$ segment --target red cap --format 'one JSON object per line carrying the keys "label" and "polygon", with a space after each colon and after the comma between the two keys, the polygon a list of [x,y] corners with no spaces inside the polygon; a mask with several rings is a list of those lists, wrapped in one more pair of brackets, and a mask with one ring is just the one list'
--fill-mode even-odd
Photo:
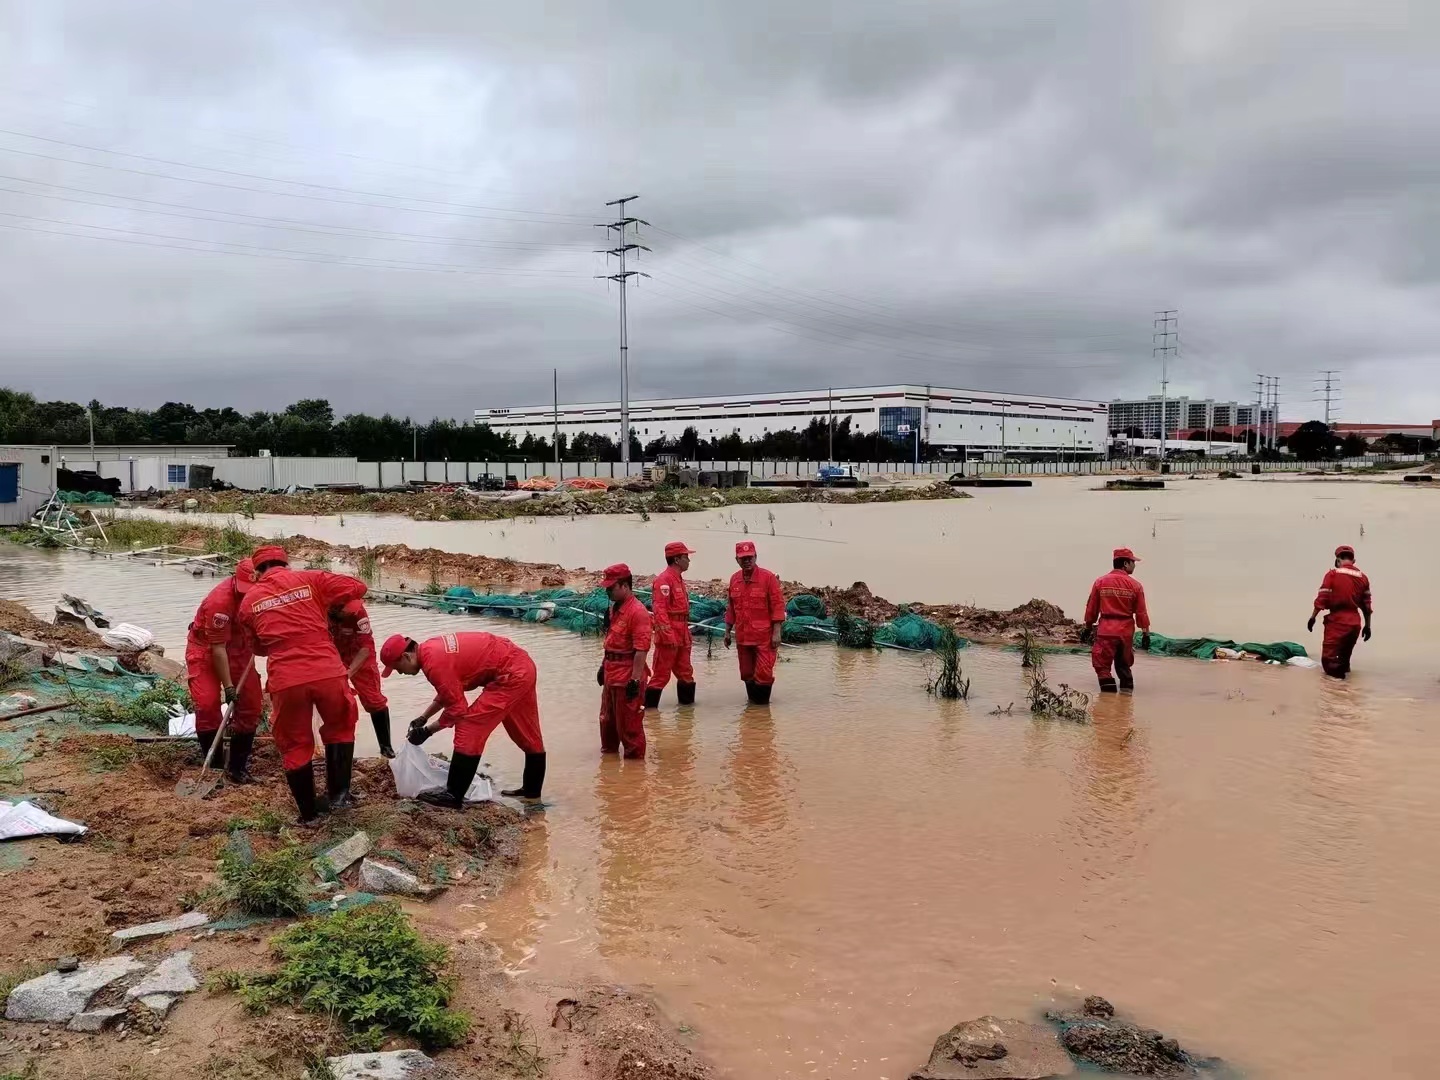
{"label": "red cap", "polygon": [[664,554],[666,558],[670,558],[694,553],[694,549],[690,549],[684,542],[675,541],[665,544]]}
{"label": "red cap", "polygon": [[1347,555],[1353,558],[1355,555],[1355,549],[1349,545],[1341,545],[1335,549],[1335,557],[1340,557],[1343,555]]}
{"label": "red cap", "polygon": [[277,545],[263,545],[256,548],[252,555],[253,566],[257,568],[267,563],[277,562],[288,565],[288,557],[284,549]]}
{"label": "red cap", "polygon": [[235,588],[238,593],[243,594],[249,590],[255,579],[253,559],[246,558],[239,561],[236,567],[234,575]]}
{"label": "red cap", "polygon": [[1112,556],[1113,559],[1123,559],[1137,562],[1140,561],[1131,549],[1123,547],[1114,549]]}
{"label": "red cap", "polygon": [[396,634],[386,639],[380,650],[379,659],[384,664],[383,677],[389,677],[392,673],[396,662],[405,653],[407,640],[404,635]]}
{"label": "red cap", "polygon": [[601,586],[607,588],[627,578],[632,577],[631,571],[627,564],[618,563],[607,567],[603,572]]}
{"label": "red cap", "polygon": [[736,558],[756,555],[756,548],[754,542],[750,541],[741,541],[736,544],[735,551]]}

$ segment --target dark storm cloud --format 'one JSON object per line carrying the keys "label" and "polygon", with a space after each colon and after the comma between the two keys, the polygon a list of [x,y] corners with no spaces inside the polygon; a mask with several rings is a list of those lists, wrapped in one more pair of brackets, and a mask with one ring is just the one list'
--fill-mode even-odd
{"label": "dark storm cloud", "polygon": [[635,392],[680,393],[907,380],[1100,397],[1156,392],[1149,319],[1160,306],[1182,310],[1177,390],[1246,398],[1256,369],[1280,373],[1289,416],[1308,416],[1313,373],[1341,368],[1352,418],[1428,420],[1440,407],[1431,341],[1439,339],[1434,189],[1440,153],[1437,14],[1408,3],[941,2],[757,1],[702,5],[347,0],[303,5],[57,2],[15,4],[0,49],[1,125],[0,149],[0,350],[13,386],[143,404],[173,398],[256,407],[327,395],[341,408],[466,415],[472,408],[547,398],[553,367],[568,399],[614,396],[617,313],[596,230],[605,199],[640,191],[651,277],[631,296]]}

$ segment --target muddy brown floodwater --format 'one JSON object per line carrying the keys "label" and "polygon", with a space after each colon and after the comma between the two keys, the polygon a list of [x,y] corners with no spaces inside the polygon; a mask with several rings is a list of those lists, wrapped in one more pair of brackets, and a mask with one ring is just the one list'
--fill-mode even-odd
{"label": "muddy brown floodwater", "polygon": [[[539,625],[461,619],[377,605],[377,633],[480,627],[511,635],[536,656],[549,761],[546,809],[517,879],[493,899],[458,893],[438,902],[454,932],[495,941],[517,979],[543,981],[592,976],[651,987],[727,1077],[902,1080],[953,1022],[985,1014],[1024,1015],[1097,992],[1191,1047],[1226,1058],[1257,1079],[1427,1076],[1433,1055],[1425,1035],[1440,935],[1435,837],[1440,831],[1440,690],[1426,645],[1437,638],[1426,582],[1440,502],[1423,493],[1356,485],[1355,496],[1310,485],[1182,483],[1165,493],[984,492],[972,503],[846,509],[776,508],[777,537],[760,537],[778,570],[817,583],[865,578],[878,593],[1009,605],[1037,594],[1072,608],[1115,542],[1140,547],[1159,629],[1301,639],[1311,593],[1335,542],[1355,541],[1379,595],[1376,642],[1357,653],[1358,677],[1344,685],[1292,667],[1140,658],[1137,695],[1100,701],[1088,726],[993,712],[1024,697],[1016,654],[978,647],[961,654],[974,691],[968,704],[927,698],[923,658],[812,646],[785,650],[771,709],[748,708],[728,654],[699,655],[699,704],[681,710],[670,697],[647,720],[652,757],[641,764],[599,758],[593,673],[600,643]],[[174,653],[193,605],[207,586],[172,570],[93,561],[81,556],[0,548],[0,594],[45,611],[62,588],[121,618],[151,626]],[[664,536],[721,533],[720,524],[606,521],[568,523],[492,526],[405,523],[407,543],[455,546],[576,565],[641,554]],[[1117,509],[1112,524],[1060,517],[1042,537],[999,525],[1051,517],[1024,498]],[[354,543],[391,526],[349,518],[345,525],[299,519],[289,529]],[[428,699],[422,682],[395,677],[387,683],[400,725]],[[485,755],[503,781],[519,776],[521,754],[498,734]],[[1050,680],[1091,688],[1085,657],[1052,658]],[[695,570],[706,577],[724,570],[711,540]],[[785,540],[787,531],[844,543]]]}

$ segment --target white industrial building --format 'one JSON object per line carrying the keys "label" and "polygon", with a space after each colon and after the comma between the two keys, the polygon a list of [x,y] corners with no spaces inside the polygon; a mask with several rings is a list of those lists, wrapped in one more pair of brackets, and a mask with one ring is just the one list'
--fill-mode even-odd
{"label": "white industrial building", "polygon": [[[916,432],[924,443],[968,456],[1008,454],[1018,457],[1099,456],[1106,452],[1108,407],[1104,402],[1034,395],[1020,395],[933,386],[891,385],[704,397],[633,400],[630,404],[630,428],[643,445],[663,436],[677,440],[690,427],[705,441],[736,435],[747,440],[780,431],[803,431],[816,419],[850,420],[851,433],[894,439],[902,459]],[[527,434],[550,439],[556,428],[570,439],[581,432],[619,438],[620,405],[619,401],[477,409],[475,421],[523,439]]]}
{"label": "white industrial building", "polygon": [[1142,432],[1144,436],[1158,439],[1160,435],[1162,401],[1166,418],[1165,433],[1167,437],[1189,430],[1207,430],[1254,427],[1258,408],[1262,424],[1268,425],[1274,420],[1275,410],[1268,406],[1261,408],[1253,404],[1190,398],[1182,395],[1162,399],[1161,395],[1153,395],[1140,399],[1113,399],[1109,405],[1109,430],[1111,434],[1121,434],[1133,428]]}

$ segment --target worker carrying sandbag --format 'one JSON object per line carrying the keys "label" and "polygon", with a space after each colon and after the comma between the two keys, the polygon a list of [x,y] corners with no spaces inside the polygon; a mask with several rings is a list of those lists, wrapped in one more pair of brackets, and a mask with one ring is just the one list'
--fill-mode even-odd
{"label": "worker carrying sandbag", "polygon": [[1086,607],[1081,642],[1090,642],[1092,665],[1097,675],[1101,693],[1133,692],[1134,636],[1137,624],[1143,632],[1141,648],[1150,649],[1150,623],[1143,586],[1133,575],[1138,559],[1130,548],[1117,548],[1112,553],[1112,571],[1097,579],[1092,585]]}
{"label": "worker carrying sandbag", "polygon": [[[506,796],[540,800],[546,769],[546,754],[540,727],[536,667],[528,652],[506,637],[483,632],[446,633],[419,643],[398,634],[388,638],[380,650],[385,678],[397,671],[408,676],[423,672],[437,693],[429,708],[411,723],[407,740],[418,747],[441,728],[455,727],[454,747],[445,789],[422,792],[418,799],[437,806],[463,810],[465,798],[478,770],[488,737],[500,725],[526,755],[521,787],[501,792]],[[473,702],[466,702],[465,691],[484,688]]]}
{"label": "worker carrying sandbag", "polygon": [[1307,629],[1313,633],[1317,617],[1322,610],[1327,612],[1324,620],[1321,665],[1326,675],[1341,679],[1348,677],[1352,652],[1358,640],[1370,641],[1371,637],[1372,603],[1370,582],[1367,575],[1355,566],[1355,549],[1349,545],[1340,545],[1334,552],[1334,567],[1327,572],[1315,598]]}
{"label": "worker carrying sandbag", "polygon": [[757,565],[756,546],[751,540],[736,543],[735,554],[739,569],[729,581],[724,644],[728,649],[733,641],[736,645],[740,675],[752,704],[769,704],[773,687],[775,663],[787,614],[779,579],[774,573]]}
{"label": "worker carrying sandbag", "polygon": [[645,704],[647,709],[657,708],[664,688],[673,673],[676,680],[677,702],[682,705],[694,704],[696,687],[691,659],[692,645],[689,598],[683,575],[689,568],[692,551],[683,541],[666,543],[664,551],[667,567],[653,580],[651,605],[654,645],[652,669]]}

